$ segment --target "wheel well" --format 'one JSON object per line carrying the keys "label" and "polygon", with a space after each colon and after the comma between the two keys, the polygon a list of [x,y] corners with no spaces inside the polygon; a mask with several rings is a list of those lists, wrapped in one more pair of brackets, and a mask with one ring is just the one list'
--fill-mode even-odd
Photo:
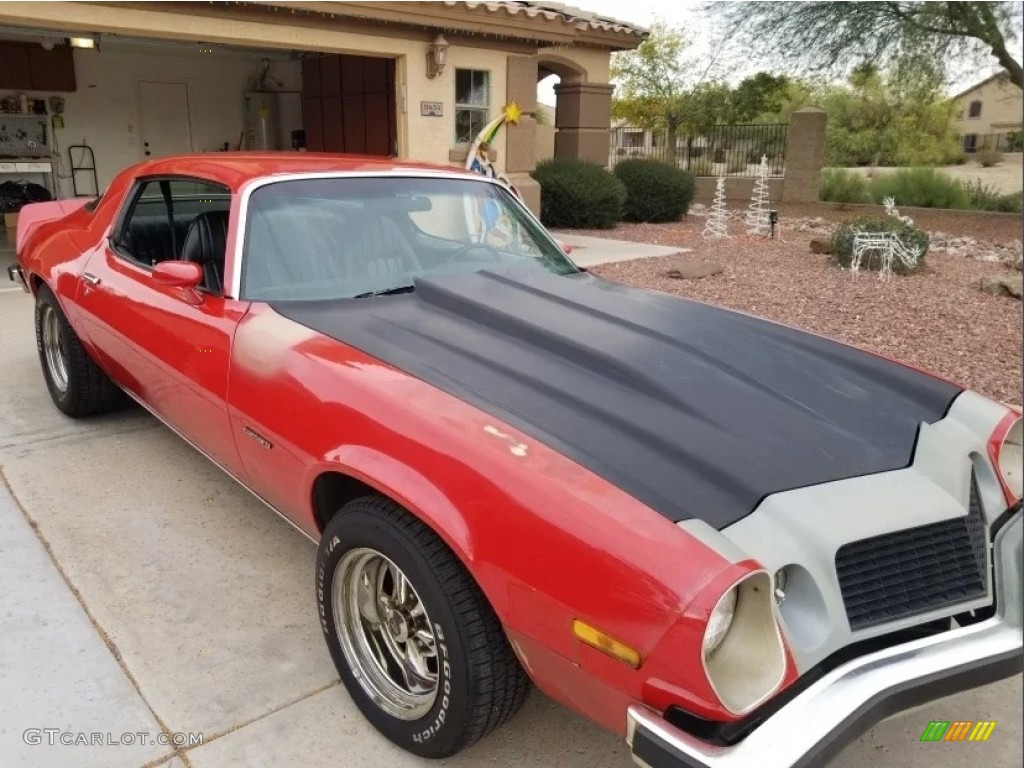
{"label": "wheel well", "polygon": [[333,515],[342,507],[349,502],[366,495],[377,494],[377,490],[355,478],[340,472],[327,472],[318,476],[313,485],[312,496],[314,519],[321,534]]}
{"label": "wheel well", "polygon": [[34,273],[29,274],[29,284],[33,294],[37,293],[43,282],[41,277]]}

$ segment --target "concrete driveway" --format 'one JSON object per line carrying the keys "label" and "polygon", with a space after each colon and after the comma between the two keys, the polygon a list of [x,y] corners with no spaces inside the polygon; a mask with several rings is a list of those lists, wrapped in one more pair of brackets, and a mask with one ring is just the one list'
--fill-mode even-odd
{"label": "concrete driveway", "polygon": [[[343,768],[432,766],[392,747],[365,723],[340,685],[317,626],[313,595],[314,546],[139,408],[78,423],[53,409],[42,382],[34,345],[31,301],[23,292],[0,287],[0,474],[0,764],[6,768],[274,767]],[[1022,764],[1021,681],[1019,677],[886,720],[835,761],[836,768],[952,768],[970,760],[996,767]],[[631,764],[622,742],[534,692],[521,715],[483,743],[441,764],[455,768],[625,768]],[[920,734],[931,719],[999,721],[989,743],[920,744]],[[170,734],[203,734],[201,746],[164,746]],[[0,267],[11,257],[0,250]]]}

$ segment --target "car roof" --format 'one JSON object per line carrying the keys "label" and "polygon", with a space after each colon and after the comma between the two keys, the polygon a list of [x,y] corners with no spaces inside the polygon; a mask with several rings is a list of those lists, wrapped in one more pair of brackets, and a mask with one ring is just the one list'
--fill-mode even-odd
{"label": "car roof", "polygon": [[243,184],[251,180],[281,174],[345,172],[398,172],[403,171],[453,173],[466,172],[457,167],[438,165],[364,155],[296,152],[214,152],[166,157],[143,162],[131,168],[130,173],[135,177],[170,175],[183,175],[222,183],[237,192]]}

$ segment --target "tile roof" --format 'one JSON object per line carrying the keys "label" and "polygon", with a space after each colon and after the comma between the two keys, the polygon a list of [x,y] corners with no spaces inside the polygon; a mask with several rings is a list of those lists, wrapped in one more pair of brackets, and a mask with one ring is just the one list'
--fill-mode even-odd
{"label": "tile roof", "polygon": [[476,2],[461,0],[445,0],[444,5],[451,7],[464,6],[471,9],[483,8],[492,13],[504,12],[509,15],[524,14],[531,18],[541,17],[549,21],[560,21],[571,24],[581,29],[594,29],[602,31],[636,36],[642,38],[648,35],[647,29],[634,24],[598,14],[558,2],[545,2],[506,0],[500,0],[488,2]]}

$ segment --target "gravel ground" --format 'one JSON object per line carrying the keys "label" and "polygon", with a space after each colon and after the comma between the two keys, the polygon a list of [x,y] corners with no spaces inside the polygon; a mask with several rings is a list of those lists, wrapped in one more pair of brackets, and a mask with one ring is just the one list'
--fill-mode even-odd
{"label": "gravel ground", "polygon": [[[817,332],[909,363],[934,372],[1004,402],[1021,403],[1022,333],[1022,308],[1020,300],[983,294],[975,285],[983,275],[1006,276],[1015,274],[998,263],[977,261],[940,252],[929,254],[926,268],[915,275],[881,282],[874,273],[865,273],[855,278],[832,265],[826,256],[809,253],[809,233],[785,233],[781,241],[758,240],[738,235],[725,240],[707,241],[701,237],[705,219],[692,216],[677,224],[622,224],[613,230],[583,231],[579,234],[691,248],[692,252],[680,256],[609,264],[591,270],[603,277],[740,310]],[[665,277],[664,272],[680,260],[711,260],[725,267],[722,274],[698,280],[681,280]],[[1021,223],[1000,218],[975,224],[971,236],[1004,242],[1019,236]],[[944,232],[957,232],[960,216],[943,214],[937,224]],[[825,216],[829,206],[800,206],[799,216]]]}

